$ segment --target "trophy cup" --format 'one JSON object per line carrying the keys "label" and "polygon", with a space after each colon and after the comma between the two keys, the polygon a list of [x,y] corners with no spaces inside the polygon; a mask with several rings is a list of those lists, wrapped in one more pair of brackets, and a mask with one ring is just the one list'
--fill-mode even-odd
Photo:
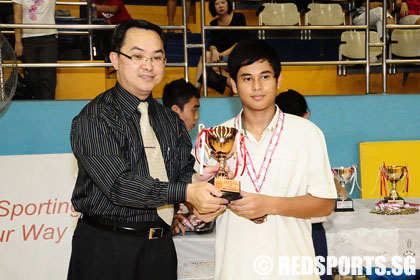
{"label": "trophy cup", "polygon": [[[240,182],[236,180],[230,179],[228,177],[225,170],[226,165],[226,161],[234,155],[236,149],[237,153],[236,158],[238,167],[238,160],[239,156],[238,153],[244,153],[243,138],[243,134],[236,129],[231,127],[219,126],[212,127],[208,129],[204,129],[204,125],[200,124],[199,128],[200,132],[197,138],[196,147],[196,155],[197,153],[197,146],[200,151],[200,172],[201,174],[204,157],[203,156],[204,149],[203,144],[205,143],[210,150],[210,155],[219,162],[219,169],[216,174],[214,180],[214,186],[218,188],[222,193],[222,197],[229,201],[236,200],[241,198],[240,191]],[[235,177],[237,172],[237,167],[235,171]],[[244,168],[245,166],[245,162],[243,162]]]}
{"label": "trophy cup", "polygon": [[402,206],[404,205],[404,198],[400,197],[396,189],[396,186],[399,181],[403,179],[408,172],[406,167],[404,166],[396,166],[392,165],[394,166],[383,166],[383,171],[386,177],[387,181],[390,181],[392,184],[392,188],[388,197],[384,198],[387,203],[392,204],[398,204]]}
{"label": "trophy cup", "polygon": [[[380,194],[384,193],[386,197],[382,200],[375,204],[375,209],[372,210],[371,213],[384,215],[403,215],[417,213],[420,209],[420,204],[411,203],[405,202],[403,198],[399,196],[399,195],[396,189],[397,183],[406,177],[406,184],[403,190],[404,191],[408,192],[409,179],[408,168],[405,166],[386,166],[384,162],[383,162],[378,175],[381,179],[381,185]],[[388,197],[387,190],[387,181],[391,181],[392,187]]]}
{"label": "trophy cup", "polygon": [[343,167],[333,168],[334,177],[337,182],[338,180],[338,186],[336,182],[336,185],[338,197],[335,201],[335,207],[334,211],[338,212],[345,211],[354,211],[353,206],[353,199],[349,198],[346,190],[346,184],[352,180],[356,173],[355,167],[351,167],[347,168]]}

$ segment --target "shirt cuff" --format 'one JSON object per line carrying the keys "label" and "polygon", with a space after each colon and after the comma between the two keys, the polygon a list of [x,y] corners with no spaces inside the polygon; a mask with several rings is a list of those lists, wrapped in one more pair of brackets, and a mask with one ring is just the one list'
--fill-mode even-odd
{"label": "shirt cuff", "polygon": [[176,183],[169,183],[168,190],[168,203],[182,203],[186,202],[186,195],[187,183],[183,182],[178,182]]}

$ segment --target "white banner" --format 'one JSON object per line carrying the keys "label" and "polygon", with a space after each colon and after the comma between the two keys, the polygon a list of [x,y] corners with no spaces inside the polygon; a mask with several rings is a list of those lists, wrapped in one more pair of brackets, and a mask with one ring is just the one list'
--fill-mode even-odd
{"label": "white banner", "polygon": [[70,201],[77,174],[77,161],[72,154],[49,154],[45,155],[34,155],[0,156],[0,280],[27,280],[66,279],[71,249],[71,242],[78,215],[72,206]]}

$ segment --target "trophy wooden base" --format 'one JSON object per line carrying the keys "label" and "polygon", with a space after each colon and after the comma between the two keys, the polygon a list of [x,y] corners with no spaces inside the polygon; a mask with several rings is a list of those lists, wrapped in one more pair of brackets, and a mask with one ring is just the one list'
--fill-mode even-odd
{"label": "trophy wooden base", "polygon": [[223,178],[217,178],[217,176],[214,180],[214,184],[222,193],[222,198],[224,198],[228,200],[228,202],[239,199],[243,198],[240,194],[240,182],[235,180]]}
{"label": "trophy wooden base", "polygon": [[347,199],[336,199],[335,202],[335,206],[334,211],[337,212],[354,211],[353,204],[353,200],[349,198]]}
{"label": "trophy wooden base", "polygon": [[397,204],[401,206],[404,206],[405,201],[404,200],[402,197],[397,197],[399,198],[394,199],[387,197],[389,198],[384,198],[385,202],[389,204]]}

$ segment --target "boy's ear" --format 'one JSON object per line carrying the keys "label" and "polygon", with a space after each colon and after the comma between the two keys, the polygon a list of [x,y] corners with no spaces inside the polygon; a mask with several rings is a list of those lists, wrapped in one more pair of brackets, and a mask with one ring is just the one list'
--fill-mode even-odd
{"label": "boy's ear", "polygon": [[280,89],[281,85],[282,78],[282,74],[280,73],[278,78],[277,81],[277,89]]}
{"label": "boy's ear", "polygon": [[238,95],[238,91],[237,88],[236,83],[233,78],[230,78],[230,79],[232,90],[236,95]]}
{"label": "boy's ear", "polygon": [[179,113],[177,114],[181,113],[181,111],[182,111],[178,105],[175,104],[171,106],[171,110],[172,110],[177,113]]}

